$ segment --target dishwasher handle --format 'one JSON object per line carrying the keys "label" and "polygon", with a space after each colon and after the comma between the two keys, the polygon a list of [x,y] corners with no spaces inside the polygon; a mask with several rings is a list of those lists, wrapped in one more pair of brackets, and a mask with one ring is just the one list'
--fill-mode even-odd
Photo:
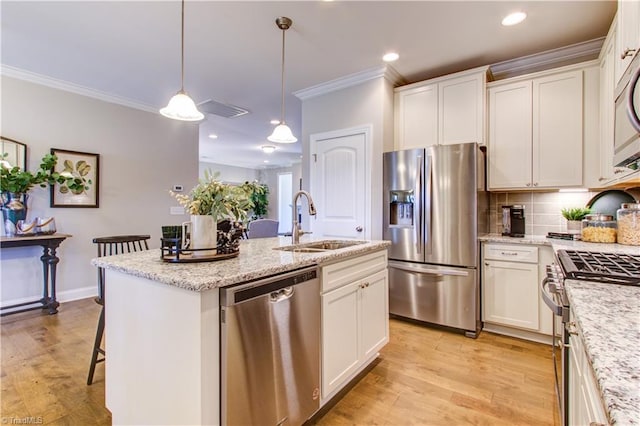
{"label": "dishwasher handle", "polygon": [[239,284],[234,286],[226,287],[220,289],[220,305],[226,307],[231,306],[260,297],[268,296],[272,302],[286,299],[292,296],[294,292],[294,286],[313,280],[318,280],[318,268],[314,266],[269,277]]}

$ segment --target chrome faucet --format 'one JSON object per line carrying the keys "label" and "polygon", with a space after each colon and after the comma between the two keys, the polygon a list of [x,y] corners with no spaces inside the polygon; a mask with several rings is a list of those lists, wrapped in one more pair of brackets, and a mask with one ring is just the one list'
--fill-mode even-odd
{"label": "chrome faucet", "polygon": [[302,230],[298,221],[297,206],[297,202],[299,197],[304,194],[307,199],[309,210],[309,215],[314,216],[316,215],[316,210],[311,195],[307,191],[301,190],[296,193],[293,198],[293,204],[292,208],[293,212],[292,237],[292,244],[299,244],[299,237],[310,232],[304,231]]}

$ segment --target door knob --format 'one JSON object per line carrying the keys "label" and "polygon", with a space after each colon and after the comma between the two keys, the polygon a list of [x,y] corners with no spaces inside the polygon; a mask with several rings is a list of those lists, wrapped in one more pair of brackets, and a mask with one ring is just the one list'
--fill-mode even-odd
{"label": "door knob", "polygon": [[363,230],[362,226],[358,226],[354,229],[358,232],[362,232]]}

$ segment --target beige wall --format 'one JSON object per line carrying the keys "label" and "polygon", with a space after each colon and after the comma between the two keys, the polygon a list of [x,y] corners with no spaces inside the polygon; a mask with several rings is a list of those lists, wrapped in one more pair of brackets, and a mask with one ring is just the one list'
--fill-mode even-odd
{"label": "beige wall", "polygon": [[371,212],[371,231],[369,235],[371,239],[382,239],[382,152],[393,150],[393,88],[390,82],[384,76],[360,84],[307,99],[302,101],[303,147],[303,188],[309,189],[310,147],[310,135],[368,125],[372,126],[372,139],[367,147],[368,155],[371,159],[371,184],[366,208]]}
{"label": "beige wall", "polygon": [[293,195],[300,189],[300,180],[302,177],[302,167],[300,163],[292,165],[292,167],[278,168],[264,169],[260,171],[260,177],[259,181],[268,185],[270,191],[268,199],[269,199],[268,214],[267,218],[278,220],[279,213],[278,204],[278,175],[282,173],[292,173],[292,192],[289,196],[292,203]]}
{"label": "beige wall", "polygon": [[257,170],[248,168],[231,166],[221,164],[206,162],[199,162],[199,177],[203,177],[205,169],[215,173],[219,172],[219,180],[234,184],[240,184],[247,181],[251,182],[259,179],[259,171]]}
{"label": "beige wall", "polygon": [[[151,234],[151,247],[159,247],[161,225],[181,223],[187,216],[169,214],[170,206],[178,205],[168,192],[176,183],[190,189],[198,181],[198,124],[173,121],[162,116],[16,79],[2,76],[1,109],[1,135],[23,142],[28,145],[28,170],[35,170],[41,159],[52,147],[100,154],[99,208],[49,208],[49,190],[37,188],[31,191],[28,219],[38,216],[54,216],[59,232],[74,236],[63,242],[58,253],[61,259],[58,268],[58,290],[60,299],[65,300],[89,296],[96,293],[96,269],[89,262],[97,253],[91,238],[117,234]],[[42,275],[39,248],[3,249],[0,276],[2,282],[0,299],[2,303],[40,295]]]}

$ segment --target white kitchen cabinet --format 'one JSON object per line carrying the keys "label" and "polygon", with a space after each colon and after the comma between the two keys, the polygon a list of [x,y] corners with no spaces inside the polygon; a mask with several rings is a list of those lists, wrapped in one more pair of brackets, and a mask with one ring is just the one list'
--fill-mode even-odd
{"label": "white kitchen cabinet", "polygon": [[615,82],[618,82],[631,62],[634,55],[640,52],[640,0],[618,0],[618,6],[617,19],[618,25],[616,41],[616,59]]}
{"label": "white kitchen cabinet", "polygon": [[388,325],[388,278],[386,250],[322,267],[322,403],[326,402],[376,357],[378,352],[389,340]]}
{"label": "white kitchen cabinet", "polygon": [[600,59],[600,140],[596,151],[599,155],[599,174],[596,181],[587,186],[594,187],[601,186],[605,184],[610,180],[614,178],[613,153],[614,149],[614,101],[616,58],[615,59],[616,48],[617,20],[614,18],[613,24],[602,48]]}
{"label": "white kitchen cabinet", "polygon": [[550,247],[521,244],[495,243],[482,243],[482,280],[481,284],[483,329],[489,331],[535,341],[549,343],[552,332],[552,313],[543,302],[540,287],[540,282],[546,271],[546,265],[551,264],[553,260],[553,252]]}
{"label": "white kitchen cabinet", "polygon": [[605,425],[609,424],[605,411],[593,370],[588,360],[582,339],[575,327],[575,323],[571,322],[570,326],[575,329],[571,332],[569,339],[569,367],[568,365],[569,378],[568,407],[569,409],[568,418],[570,426],[592,425]]}
{"label": "white kitchen cabinet", "polygon": [[485,90],[487,68],[483,67],[401,87],[395,89],[395,150],[425,147],[438,144],[442,145],[472,142],[484,143],[485,99]]}
{"label": "white kitchen cabinet", "polygon": [[483,321],[490,323],[494,323],[537,331],[539,326],[538,262],[537,247],[525,246],[496,246],[488,245],[484,257],[483,304]]}
{"label": "white kitchen cabinet", "polygon": [[491,190],[557,188],[583,185],[583,72],[580,68],[561,72],[541,73],[536,77],[510,79],[489,88],[489,186]]}

